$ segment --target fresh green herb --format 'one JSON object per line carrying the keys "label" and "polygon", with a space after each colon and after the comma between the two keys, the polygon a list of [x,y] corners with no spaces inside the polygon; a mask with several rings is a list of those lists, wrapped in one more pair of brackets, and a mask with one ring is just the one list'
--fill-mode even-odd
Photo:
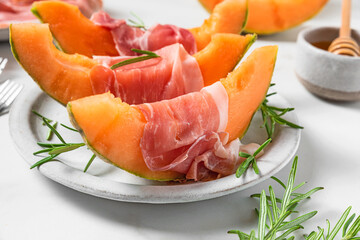
{"label": "fresh green herb", "polygon": [[296,213],[295,209],[301,201],[310,197],[314,193],[324,188],[318,187],[311,190],[306,193],[305,194],[293,192],[301,187],[306,183],[302,183],[294,187],[295,176],[297,168],[298,158],[295,157],[289,177],[286,185],[276,178],[276,181],[281,183],[280,185],[284,187],[284,194],[282,199],[277,198],[273,190],[272,186],[269,186],[269,195],[267,196],[264,189],[260,194],[255,194],[250,197],[260,197],[260,210],[255,209],[258,214],[258,224],[257,237],[255,230],[252,230],[250,234],[248,234],[238,230],[231,230],[227,233],[233,234],[237,234],[240,240],[257,239],[261,240],[274,239],[294,239],[294,236],[287,237],[297,230],[303,228],[301,224],[315,216],[317,212],[313,211],[299,216],[292,220],[286,220]]}
{"label": "fresh green herb", "polygon": [[134,13],[132,12],[129,13],[135,18],[135,20],[131,19],[129,19],[127,20],[131,23],[129,25],[133,27],[139,28],[144,30],[146,31],[147,29],[145,25],[143,20]]}
{"label": "fresh green herb", "polygon": [[145,55],[129,59],[122,61],[111,66],[111,69],[115,69],[119,67],[127,65],[138,62],[154,58],[156,58],[161,57],[155,53],[154,52],[137,49],[130,49],[134,52],[142,54],[146,54]]}
{"label": "fresh green herb", "polygon": [[[43,124],[49,128],[49,132],[46,139],[49,140],[53,134],[59,139],[61,143],[48,143],[38,142],[37,144],[46,149],[43,149],[33,153],[34,155],[38,155],[44,153],[48,153],[50,156],[45,157],[40,160],[31,166],[30,169],[32,169],[50,161],[54,161],[56,157],[63,153],[75,150],[85,145],[85,143],[67,143],[57,130],[56,131],[57,121],[53,125],[49,124],[54,121],[50,119],[43,116],[37,112],[33,110],[33,113],[41,118],[43,122]],[[93,154],[85,167],[84,172],[86,172],[97,155]],[[78,132],[77,130],[66,125],[60,124],[63,127],[69,130]]]}
{"label": "fresh green herb", "polygon": [[[305,236],[305,240],[316,240],[321,239],[332,240],[336,237],[339,232],[342,227],[343,227],[341,240],[351,240],[360,239],[360,237],[356,237],[360,230],[360,216],[358,216],[354,222],[353,221],[355,217],[357,215],[353,214],[347,219],[351,209],[351,206],[347,208],[338,221],[335,225],[333,229],[331,229],[329,220],[326,220],[327,224],[327,228],[326,232],[325,229],[318,226],[318,232],[314,231],[312,231],[309,235]],[[353,222],[353,223],[350,227],[350,225]]]}
{"label": "fresh green herb", "polygon": [[[267,95],[265,100],[261,103],[260,109],[262,116],[263,122],[262,127],[265,127],[268,137],[268,138],[272,138],[275,131],[275,128],[276,124],[285,125],[286,125],[293,128],[299,129],[303,129],[303,127],[288,121],[281,117],[284,115],[288,112],[292,111],[295,109],[293,108],[280,108],[268,105],[268,97],[269,97],[278,93],[274,92]],[[271,84],[270,87],[274,86],[276,84]]]}
{"label": "fresh green herb", "polygon": [[[48,140],[48,141],[52,139],[53,133],[50,129],[47,135],[46,140]],[[52,127],[56,129],[58,122],[54,122],[56,123],[52,124]]]}
{"label": "fresh green herb", "polygon": [[75,129],[61,123],[60,125],[65,128],[72,131],[77,132],[79,131]]}
{"label": "fresh green herb", "polygon": [[246,158],[246,160],[241,163],[236,172],[236,176],[237,178],[241,177],[244,172],[251,166],[252,166],[255,173],[259,175],[259,171],[256,160],[256,156],[270,143],[272,139],[270,138],[267,140],[251,155],[247,153],[243,152],[239,152],[239,156],[243,158]]}
{"label": "fresh green herb", "polygon": [[84,170],[84,172],[86,172],[92,163],[96,156],[94,153],[88,162]]}

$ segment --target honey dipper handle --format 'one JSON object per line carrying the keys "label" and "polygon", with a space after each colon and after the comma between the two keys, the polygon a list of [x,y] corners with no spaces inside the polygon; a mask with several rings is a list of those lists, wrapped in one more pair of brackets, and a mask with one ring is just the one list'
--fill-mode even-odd
{"label": "honey dipper handle", "polygon": [[342,3],[342,22],[340,30],[340,37],[350,37],[350,24],[351,6],[351,0],[343,0]]}

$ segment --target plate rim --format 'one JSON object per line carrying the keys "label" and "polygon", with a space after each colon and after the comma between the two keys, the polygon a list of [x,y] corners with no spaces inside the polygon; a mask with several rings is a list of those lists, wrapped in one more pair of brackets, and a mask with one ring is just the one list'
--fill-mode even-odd
{"label": "plate rim", "polygon": [[[253,186],[269,178],[286,166],[295,155],[300,143],[301,135],[301,130],[285,127],[280,131],[284,134],[294,134],[294,141],[293,146],[282,161],[269,171],[261,175],[256,175],[251,171],[247,171],[244,177],[236,178],[232,175],[208,182],[198,182],[189,184],[177,185],[140,185],[113,181],[96,176],[88,174],[57,161],[49,162],[37,168],[46,177],[54,181],[77,191],[98,197],[117,201],[130,202],[159,204],[178,203],[182,203],[200,201],[219,197],[237,192]],[[9,127],[10,133],[17,150],[24,160],[31,166],[35,161],[31,150],[24,150],[23,146],[29,145],[28,139],[32,132],[29,124],[18,124],[19,120],[31,119],[31,109],[36,99],[44,93],[36,86],[27,86],[21,93],[13,104],[10,112],[9,121]],[[288,106],[292,106],[289,102],[279,94],[271,98],[276,97]],[[263,159],[266,154],[257,162],[261,171],[263,165],[268,164]],[[298,118],[294,112],[289,112],[294,122],[298,125]],[[30,147],[38,147],[35,140]],[[274,138],[274,142],[280,141]],[[46,98],[51,98],[47,94]]]}

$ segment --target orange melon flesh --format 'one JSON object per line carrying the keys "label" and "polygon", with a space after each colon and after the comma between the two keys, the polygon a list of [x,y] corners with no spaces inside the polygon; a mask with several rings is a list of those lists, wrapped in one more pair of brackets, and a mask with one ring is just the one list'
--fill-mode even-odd
{"label": "orange melon flesh", "polygon": [[67,53],[76,53],[91,57],[95,55],[117,56],[118,54],[110,31],[100,26],[98,26],[84,16],[76,6],[60,1],[38,1],[33,3],[32,11],[43,23],[50,23],[50,29],[62,50]]}
{"label": "orange melon flesh", "polygon": [[[249,13],[245,31],[261,34],[270,34],[283,31],[300,24],[305,21],[316,15],[329,0],[249,0],[248,5],[248,9]],[[215,10],[216,3],[219,4],[225,0],[199,0],[207,10]],[[242,9],[237,9],[233,8],[232,11],[242,11]]]}
{"label": "orange melon flesh", "polygon": [[278,50],[277,46],[267,46],[265,47],[257,48],[252,53],[236,70],[229,74],[227,78],[221,80],[221,82],[224,86],[229,96],[229,107],[228,124],[225,131],[230,134],[229,139],[232,140],[241,137],[245,134],[253,115],[264,99],[271,80]]}
{"label": "orange melon flesh", "polygon": [[207,11],[212,12],[212,11],[217,4],[223,1],[224,0],[199,0],[199,1],[202,5]]}
{"label": "orange melon flesh", "polygon": [[[99,155],[104,159],[123,169],[142,177],[151,179],[162,180],[178,179],[184,176],[171,172],[153,172],[148,169],[141,155],[140,143],[146,121],[142,113],[134,107],[122,102],[119,98],[115,98],[109,93],[105,93],[69,102],[67,106],[72,123],[80,132],[88,145]],[[244,62],[226,78],[221,81],[229,95],[229,119],[226,131],[228,131],[232,140],[243,135],[247,128],[253,115],[265,97],[270,83],[277,53],[277,47],[271,46],[257,49],[250,55],[248,59]]]}
{"label": "orange melon flesh", "polygon": [[232,71],[256,39],[256,35],[249,34],[245,36],[234,34],[228,34],[220,33],[212,36],[211,41],[206,47],[199,52],[193,55],[196,59],[200,67],[204,81],[205,86],[211,85],[220,79],[226,77],[228,73]]}
{"label": "orange melon flesh", "polygon": [[[82,97],[93,95],[90,79],[90,69],[97,64],[94,60],[85,56],[74,54],[67,54],[60,51],[53,45],[51,33],[47,24],[25,23],[11,25],[10,30],[10,41],[13,53],[16,59],[43,90],[56,100],[65,105],[71,100],[78,99]],[[244,37],[233,34],[221,34],[213,38],[212,43],[194,56],[198,62],[201,70],[203,74],[204,84],[209,85],[214,82],[227,75],[235,66],[255,39],[255,36],[248,35]],[[221,65],[218,66],[219,59],[221,59]]]}
{"label": "orange melon flesh", "polygon": [[195,37],[198,50],[202,49],[210,42],[212,34],[221,33],[229,33],[240,34],[242,30],[245,25],[247,18],[247,0],[225,0],[215,6],[209,18],[205,20],[203,24],[199,27],[189,29],[194,36]]}
{"label": "orange melon flesh", "polygon": [[90,70],[96,63],[91,59],[81,55],[76,54],[70,55],[64,53],[58,50],[52,43],[52,37],[47,24],[25,23],[23,24],[12,24],[10,27],[10,42],[13,54],[19,63],[38,84],[43,90],[60,103],[67,103],[68,101],[92,95],[92,89],[90,83]]}

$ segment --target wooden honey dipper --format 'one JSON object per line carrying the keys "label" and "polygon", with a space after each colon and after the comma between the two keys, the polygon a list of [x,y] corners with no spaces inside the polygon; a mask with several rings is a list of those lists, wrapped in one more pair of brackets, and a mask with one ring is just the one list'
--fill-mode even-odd
{"label": "wooden honey dipper", "polygon": [[343,0],[342,3],[342,22],[340,30],[340,36],[333,41],[329,47],[328,51],[333,53],[335,54],[351,56],[360,56],[360,53],[359,46],[356,41],[354,41],[351,37],[350,18],[351,4],[351,0]]}

